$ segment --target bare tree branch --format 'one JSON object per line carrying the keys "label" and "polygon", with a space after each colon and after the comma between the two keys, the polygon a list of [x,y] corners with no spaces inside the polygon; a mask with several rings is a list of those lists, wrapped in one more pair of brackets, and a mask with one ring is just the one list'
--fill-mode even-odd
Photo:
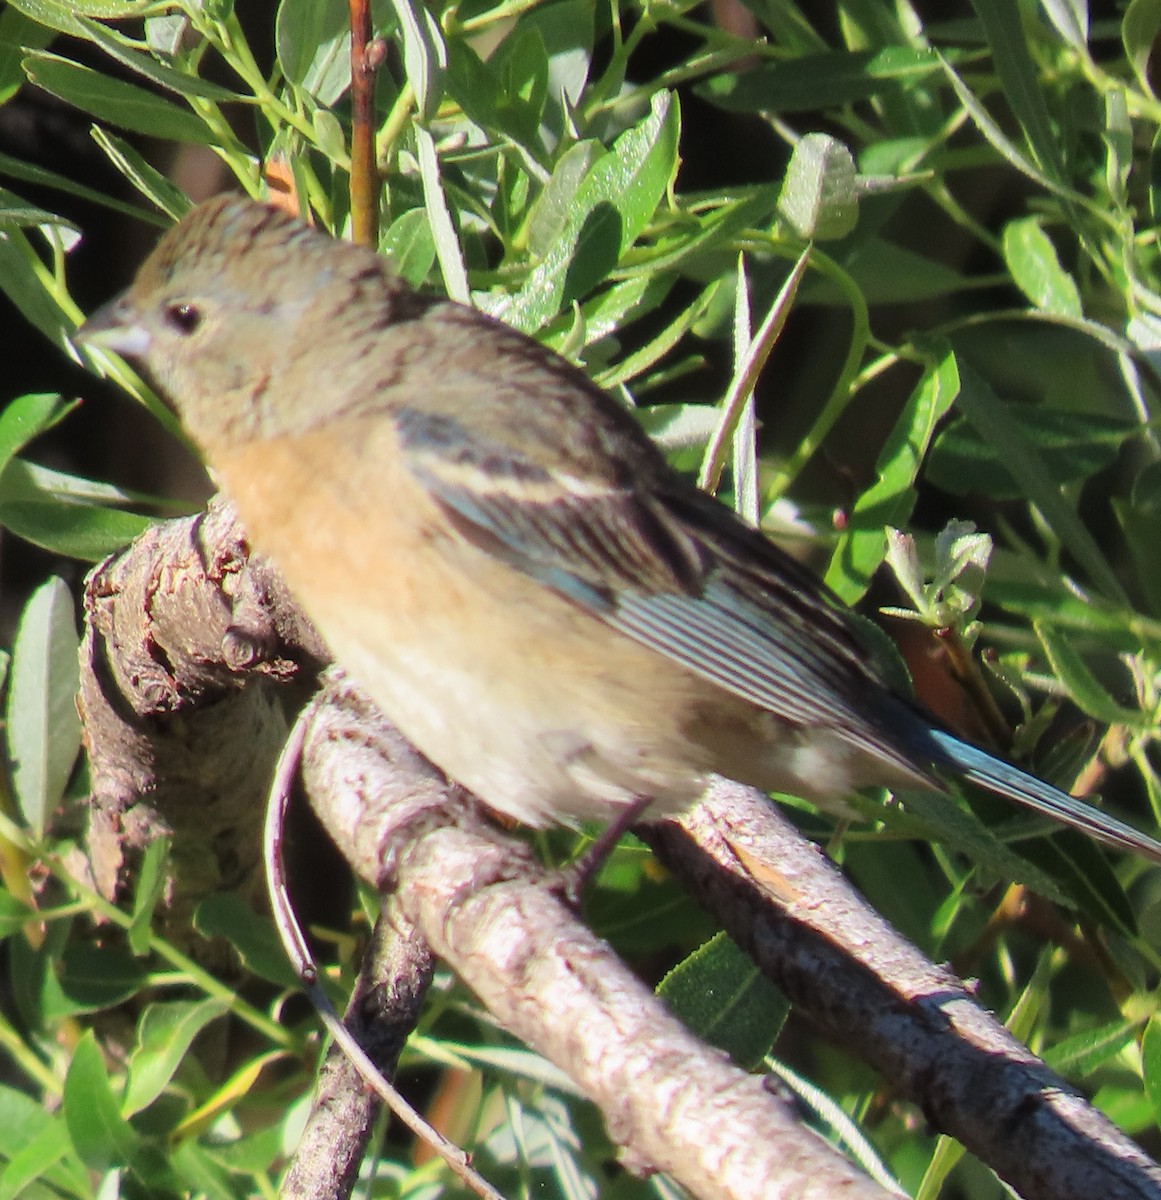
{"label": "bare tree branch", "polygon": [[[332,1044],[321,1067],[311,1113],[280,1190],[281,1200],[342,1200],[351,1195],[382,1106],[376,1094],[367,1087],[348,1058]],[[430,949],[401,913],[382,911],[343,1021],[384,1075],[391,1079],[406,1038],[416,1026],[432,973],[433,961]]]}
{"label": "bare tree branch", "polygon": [[[253,899],[260,895],[260,802],[287,728],[280,703],[270,688],[243,683],[292,678],[297,664],[285,656],[288,646],[304,658],[313,641],[275,575],[250,558],[231,510],[219,504],[197,517],[158,525],[91,573],[86,585],[80,702],[92,783],[88,840],[89,869],[101,894],[114,899],[130,876],[142,850],[161,835],[173,837],[173,863],[160,913],[163,933],[206,960],[206,945],[189,934],[192,909],[206,894],[232,888]],[[224,963],[223,947],[210,957]],[[289,623],[278,629],[275,615]]]}
{"label": "bare tree branch", "polygon": [[956,1137],[1028,1200],[1127,1200],[1161,1196],[1161,1169],[971,998],[951,971],[933,965],[874,911],[812,843],[806,842],[777,808],[758,792],[722,779],[712,787],[706,802],[677,823],[659,823],[639,831],[772,980],[825,1033],[879,1070],[892,1085],[919,1105],[933,1126]]}
{"label": "bare tree branch", "polygon": [[796,1120],[791,1109],[750,1075],[695,1038],[555,894],[553,877],[535,862],[524,845],[500,833],[473,800],[445,781],[389,729],[371,703],[350,686],[336,688],[334,703],[323,707],[304,744],[304,775],[312,805],[350,861],[379,869],[372,879],[393,878],[397,906],[509,1031],[563,1069],[600,1108],[631,1169],[640,1172],[665,1171],[699,1197],[750,1200],[754,1197],[879,1197],[886,1193]]}
{"label": "bare tree branch", "polygon": [[[500,834],[473,802],[432,768],[350,688],[340,688],[309,733],[303,770],[313,802],[341,851],[362,877],[397,888],[393,920],[409,920],[514,1033],[565,1069],[598,1104],[636,1169],[666,1169],[702,1196],[881,1194],[880,1190],[800,1127],[762,1086],[692,1039],[557,899],[522,845]],[[866,905],[820,852],[794,832],[765,798],[723,781],[685,821],[644,827],[641,832],[786,993],[829,1034],[865,1059],[1027,1197],[1161,1197],[1159,1169],[972,1001],[956,978],[927,962]],[[170,926],[211,886],[254,888],[259,802],[281,736],[282,718],[266,687],[240,684],[284,680],[324,653],[269,569],[248,560],[230,514],[216,507],[203,517],[154,530],[93,575],[88,592],[83,701],[94,783],[93,870],[107,895],[115,892],[139,849],[158,830],[170,831],[179,845],[171,891]]]}

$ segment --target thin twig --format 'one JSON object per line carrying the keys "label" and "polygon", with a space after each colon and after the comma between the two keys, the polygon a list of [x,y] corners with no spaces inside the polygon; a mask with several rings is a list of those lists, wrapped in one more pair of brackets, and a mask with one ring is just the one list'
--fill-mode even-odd
{"label": "thin twig", "polygon": [[375,65],[369,58],[368,51],[372,37],[372,20],[369,0],[349,0],[351,35],[351,90],[352,130],[350,188],[352,235],[354,241],[375,248],[378,244],[378,174],[375,157]]}
{"label": "thin twig", "polygon": [[475,1193],[487,1200],[505,1199],[471,1167],[467,1154],[445,1138],[420,1115],[390,1083],[341,1020],[319,982],[318,971],[291,904],[282,864],[282,836],[286,811],[301,758],[306,732],[326,693],[321,693],[301,712],[292,729],[278,761],[270,793],[264,830],[263,854],[272,913],[284,947],[303,986],[329,1033],[367,1083],[406,1127],[428,1144]]}

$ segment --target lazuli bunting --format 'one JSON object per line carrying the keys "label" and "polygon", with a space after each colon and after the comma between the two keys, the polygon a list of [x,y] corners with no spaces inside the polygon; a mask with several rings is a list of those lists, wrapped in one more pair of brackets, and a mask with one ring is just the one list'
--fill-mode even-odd
{"label": "lazuli bunting", "polygon": [[169,399],[238,509],[255,548],[272,558],[337,658],[427,757],[497,810],[533,826],[589,818],[608,820],[630,808],[660,815],[696,802],[711,772],[828,804],[863,785],[940,789],[939,775],[951,772],[1121,848],[1161,861],[1161,844],[947,732],[913,703],[894,694],[877,674],[846,610],[806,571],[724,507],[674,472],[631,417],[561,357],[471,308],[412,291],[369,249],[334,241],[275,209],[227,195],[194,208],[162,239],[127,292],[86,321],[78,337],[139,363]]}

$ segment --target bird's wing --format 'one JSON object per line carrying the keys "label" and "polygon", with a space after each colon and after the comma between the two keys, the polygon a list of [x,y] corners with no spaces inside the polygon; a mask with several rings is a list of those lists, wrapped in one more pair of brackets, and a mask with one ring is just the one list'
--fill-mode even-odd
{"label": "bird's wing", "polygon": [[918,714],[888,692],[871,668],[850,623],[814,577],[719,504],[664,470],[651,455],[638,471],[570,474],[567,455],[548,468],[520,453],[513,439],[489,440],[444,414],[401,408],[395,421],[410,469],[471,541],[594,613],[606,623],[731,692],[797,726],[829,726],[857,746],[915,776],[920,773],[905,737]]}

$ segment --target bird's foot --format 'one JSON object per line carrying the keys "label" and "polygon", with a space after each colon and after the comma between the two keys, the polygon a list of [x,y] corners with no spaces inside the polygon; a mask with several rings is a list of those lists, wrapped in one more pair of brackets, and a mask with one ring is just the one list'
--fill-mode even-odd
{"label": "bird's foot", "polygon": [[652,796],[637,797],[611,820],[589,846],[566,865],[558,869],[552,888],[571,909],[579,911],[585,890],[613,851],[623,834],[635,824],[652,803]]}

